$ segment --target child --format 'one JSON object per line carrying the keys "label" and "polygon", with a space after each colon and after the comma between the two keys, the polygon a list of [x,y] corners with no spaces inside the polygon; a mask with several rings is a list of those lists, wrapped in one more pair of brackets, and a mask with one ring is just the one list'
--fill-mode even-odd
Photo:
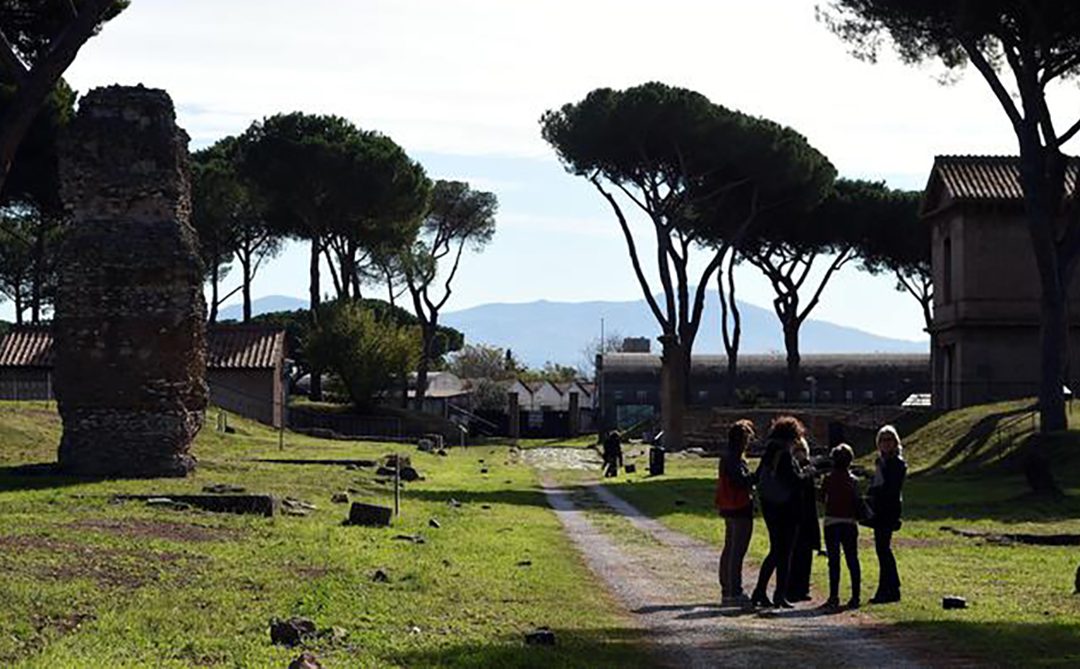
{"label": "child", "polygon": [[745,452],[754,435],[754,425],[748,420],[738,420],[729,429],[727,450],[720,460],[716,496],[716,506],[725,523],[725,539],[719,567],[719,576],[723,606],[748,606],[749,599],[743,590],[742,577],[743,564],[753,530],[753,476],[745,458]]}
{"label": "child", "polygon": [[815,472],[810,462],[808,443],[803,440],[795,444],[793,456],[805,475],[796,492],[798,503],[797,531],[793,547],[787,592],[787,601],[794,603],[807,601],[811,599],[810,591],[813,554],[821,548],[821,532],[817,506],[817,492],[815,486]]}
{"label": "child", "polygon": [[829,583],[829,598],[824,606],[831,608],[839,608],[840,552],[842,548],[851,579],[852,596],[846,607],[852,609],[860,607],[861,570],[857,552],[858,528],[858,509],[861,502],[854,477],[849,470],[854,456],[852,449],[846,444],[840,444],[831,451],[833,470],[826,476],[823,486],[825,502],[824,538],[828,557]]}

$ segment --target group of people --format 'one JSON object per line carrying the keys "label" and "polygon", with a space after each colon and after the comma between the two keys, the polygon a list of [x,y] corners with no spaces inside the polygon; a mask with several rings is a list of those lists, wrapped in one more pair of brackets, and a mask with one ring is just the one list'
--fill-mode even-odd
{"label": "group of people", "polygon": [[[902,489],[906,473],[900,436],[893,426],[882,427],[876,436],[877,453],[874,476],[864,497],[851,468],[855,452],[846,444],[838,444],[817,467],[811,460],[805,427],[792,416],[774,418],[765,439],[764,451],[755,471],[747,460],[747,450],[756,437],[753,422],[740,419],[729,429],[727,450],[720,459],[715,505],[725,522],[725,539],[719,569],[723,606],[792,608],[793,602],[809,601],[812,560],[823,540],[828,559],[829,597],[824,606],[838,610],[842,554],[850,575],[851,595],[846,607],[857,608],[861,605],[861,569],[858,554],[858,526],[872,527],[880,568],[877,592],[869,602],[875,604],[900,601],[901,585],[892,548],[892,535],[901,527]],[[742,586],[743,565],[753,531],[755,494],[768,532],[769,551],[760,568],[756,586],[749,596]],[[771,599],[766,590],[775,573],[775,585]],[[819,518],[819,502],[823,505],[824,519]]]}

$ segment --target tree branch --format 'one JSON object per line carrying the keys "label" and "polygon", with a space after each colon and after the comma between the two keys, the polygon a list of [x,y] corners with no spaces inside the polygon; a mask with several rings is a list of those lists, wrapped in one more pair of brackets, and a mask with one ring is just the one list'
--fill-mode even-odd
{"label": "tree branch", "polygon": [[21,86],[30,72],[23,60],[19,57],[11,43],[4,32],[0,29],[0,63],[12,78],[16,86]]}
{"label": "tree branch", "polygon": [[643,273],[632,233],[623,213],[612,195],[601,186],[596,175],[589,177],[594,186],[606,199],[616,215],[626,242],[635,274],[647,302],[654,316],[663,329],[667,329],[669,325],[653,295],[647,280]]}
{"label": "tree branch", "polygon": [[991,65],[975,43],[969,38],[962,38],[961,43],[972,63],[984,78],[1015,128],[1019,128],[1023,121],[1022,117],[1015,104]]}

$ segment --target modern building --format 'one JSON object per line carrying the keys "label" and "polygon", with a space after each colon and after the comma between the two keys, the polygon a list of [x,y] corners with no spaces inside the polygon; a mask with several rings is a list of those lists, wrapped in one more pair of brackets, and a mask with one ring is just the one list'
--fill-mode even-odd
{"label": "modern building", "polygon": [[[738,369],[734,390],[740,402],[758,404],[841,405],[901,404],[912,395],[929,392],[931,371],[929,356],[925,354],[893,354],[803,355],[801,365],[802,386],[797,397],[786,396],[787,368],[784,355],[748,355],[739,355]],[[657,355],[634,353],[610,353],[597,357],[597,369],[599,393],[598,407],[603,427],[626,427],[660,414],[661,360]],[[713,407],[725,405],[731,396],[726,356],[702,355],[693,357],[687,400],[690,406]]]}
{"label": "modern building", "polygon": [[[935,161],[921,206],[921,219],[932,228],[932,265],[934,288],[934,316],[931,329],[933,359],[933,403],[936,408],[948,409],[995,401],[1037,395],[1040,372],[1040,286],[1029,230],[1026,223],[1018,157],[940,156]],[[1074,282],[1070,294],[1070,357],[1068,378],[1075,379],[1080,372],[1080,292]],[[1066,190],[1075,188],[1077,169],[1075,163],[1068,172]]]}
{"label": "modern building", "polygon": [[[284,381],[285,367],[285,333],[280,329],[249,325],[212,325],[207,328],[207,374],[211,403],[221,408],[275,427],[284,425],[287,403],[287,385]],[[0,340],[0,400],[52,400],[53,341],[52,334],[48,326],[17,326]]]}

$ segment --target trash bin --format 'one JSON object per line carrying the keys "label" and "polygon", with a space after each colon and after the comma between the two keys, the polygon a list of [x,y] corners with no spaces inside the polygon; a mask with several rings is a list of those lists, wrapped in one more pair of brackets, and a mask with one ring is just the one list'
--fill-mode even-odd
{"label": "trash bin", "polygon": [[649,455],[649,472],[651,476],[660,476],[664,474],[665,464],[665,451],[663,447],[655,445],[650,448]]}

